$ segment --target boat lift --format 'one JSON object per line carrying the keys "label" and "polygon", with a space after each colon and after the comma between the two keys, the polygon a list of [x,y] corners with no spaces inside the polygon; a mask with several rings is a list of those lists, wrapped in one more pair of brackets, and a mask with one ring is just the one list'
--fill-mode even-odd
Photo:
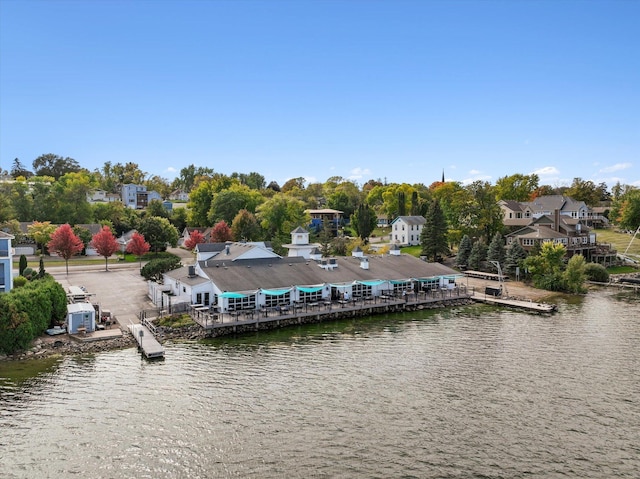
{"label": "boat lift", "polygon": [[498,274],[498,279],[500,287],[500,297],[502,298],[506,298],[508,297],[508,293],[504,280],[504,276],[503,276],[500,264],[498,261],[489,261],[497,268]]}
{"label": "boat lift", "polygon": [[634,263],[638,263],[638,260],[632,258],[628,256],[627,257],[627,253],[637,235],[640,233],[640,226],[638,226],[631,240],[628,245],[623,254],[619,255],[624,261],[629,261]]}

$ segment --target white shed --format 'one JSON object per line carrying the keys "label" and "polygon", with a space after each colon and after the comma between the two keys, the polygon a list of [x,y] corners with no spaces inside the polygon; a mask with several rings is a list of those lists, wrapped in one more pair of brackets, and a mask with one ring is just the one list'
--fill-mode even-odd
{"label": "white shed", "polygon": [[96,329],[95,314],[95,308],[91,303],[85,302],[78,302],[78,303],[67,304],[67,331],[71,334],[79,333],[78,328],[85,328],[85,332],[91,332]]}

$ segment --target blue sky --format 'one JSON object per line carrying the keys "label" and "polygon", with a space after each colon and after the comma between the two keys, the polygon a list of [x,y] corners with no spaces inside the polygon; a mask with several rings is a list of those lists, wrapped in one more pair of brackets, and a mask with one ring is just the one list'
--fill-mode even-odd
{"label": "blue sky", "polygon": [[275,0],[203,1],[66,1],[0,0],[0,167],[9,169],[16,156],[28,168],[36,157],[47,152],[71,157],[92,171],[107,162],[137,162],[142,170],[172,180],[182,167],[193,164],[227,174],[257,172],[281,184],[294,176],[322,182],[334,175],[362,183],[370,179],[429,184],[441,178],[467,183],[479,179],[493,182],[506,175],[538,173],[542,185],[566,186],[576,177],[612,186],[618,181],[640,187],[640,1],[401,1]]}

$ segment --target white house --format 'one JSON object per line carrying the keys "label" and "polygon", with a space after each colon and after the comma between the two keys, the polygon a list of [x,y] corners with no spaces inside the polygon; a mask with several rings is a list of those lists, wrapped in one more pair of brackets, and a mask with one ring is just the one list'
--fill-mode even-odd
{"label": "white house", "polygon": [[423,216],[399,216],[392,221],[391,226],[391,240],[393,243],[410,246],[419,245],[421,232],[426,221]]}

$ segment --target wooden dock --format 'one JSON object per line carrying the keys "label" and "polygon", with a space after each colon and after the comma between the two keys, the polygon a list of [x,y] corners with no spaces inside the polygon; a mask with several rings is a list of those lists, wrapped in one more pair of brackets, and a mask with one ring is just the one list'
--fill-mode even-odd
{"label": "wooden dock", "polygon": [[149,359],[160,358],[164,357],[165,352],[163,347],[155,338],[146,326],[139,324],[130,324],[129,329],[136,341],[140,350],[141,350],[144,356]]}
{"label": "wooden dock", "polygon": [[540,313],[551,313],[557,311],[557,306],[554,304],[540,302],[536,302],[531,300],[521,300],[495,297],[490,295],[475,295],[471,298],[477,301],[495,305],[508,307],[530,311]]}

